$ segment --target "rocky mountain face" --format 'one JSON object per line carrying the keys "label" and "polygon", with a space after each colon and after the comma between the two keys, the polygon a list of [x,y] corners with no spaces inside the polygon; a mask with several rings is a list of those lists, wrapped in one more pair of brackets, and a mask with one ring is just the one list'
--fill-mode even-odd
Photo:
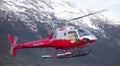
{"label": "rocky mountain face", "polygon": [[[96,43],[94,45],[87,47],[93,50],[94,51],[87,56],[74,58],[60,59],[45,59],[41,58],[41,55],[48,54],[50,54],[51,50],[51,48],[44,48],[26,49],[22,49],[18,50],[17,55],[16,57],[11,57],[9,53],[8,52],[10,48],[10,44],[6,35],[10,33],[17,36],[19,38],[17,43],[21,43],[34,40],[39,39],[45,38],[49,32],[51,27],[52,26],[55,25],[54,21],[58,21],[60,19],[66,19],[66,20],[77,17],[82,16],[89,13],[94,12],[93,10],[85,9],[80,9],[72,4],[73,3],[68,0],[22,0],[1,0],[0,3],[0,49],[0,66],[48,66],[46,65],[53,66],[119,66],[120,64],[120,34],[120,20],[115,18],[109,17],[103,14],[98,14],[87,17],[80,19],[72,21],[69,21],[72,23],[76,25],[78,25],[87,29],[96,35],[98,39]],[[53,23],[51,26],[51,23],[48,21],[52,21]]]}

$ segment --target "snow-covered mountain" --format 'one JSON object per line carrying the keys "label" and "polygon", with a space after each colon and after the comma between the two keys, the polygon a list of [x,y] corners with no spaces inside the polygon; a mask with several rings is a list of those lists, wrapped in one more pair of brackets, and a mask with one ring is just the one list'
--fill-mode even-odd
{"label": "snow-covered mountain", "polygon": [[[14,18],[19,19],[23,21],[41,21],[41,20],[43,21],[52,20],[53,16],[57,19],[63,19],[67,20],[73,18],[85,15],[89,13],[94,12],[94,11],[87,9],[79,9],[79,8],[74,6],[72,3],[72,0],[70,3],[70,0],[3,0],[1,6],[2,6],[1,8],[0,6],[1,10],[5,10],[5,11],[14,13],[17,17]],[[85,25],[88,27],[95,29],[99,29],[98,25],[96,24],[100,24],[96,22],[95,24],[92,20],[101,20],[103,24],[104,23],[105,24],[120,25],[120,20],[107,16],[106,16],[102,14],[99,14],[95,15],[81,19],[73,22],[78,25]],[[12,14],[11,17],[13,17]],[[82,21],[82,24],[81,23]]]}
{"label": "snow-covered mountain", "polygon": [[[60,60],[42,59],[40,57],[43,53],[44,55],[46,48],[45,50],[33,49],[32,50],[28,49],[27,51],[23,50],[21,50],[17,57],[13,59],[8,55],[9,47],[10,46],[8,41],[7,36],[8,33],[12,33],[13,35],[17,35],[19,38],[18,43],[20,42],[24,42],[34,40],[40,38],[48,37],[47,36],[47,34],[52,26],[49,21],[52,21],[54,25],[55,25],[54,21],[63,20],[61,19],[66,20],[77,17],[85,15],[89,13],[96,12],[93,10],[85,9],[81,9],[76,6],[75,7],[71,0],[1,0],[0,3],[0,44],[1,42],[0,51],[0,61],[0,66],[45,66],[49,65],[58,66],[115,66],[120,65],[120,59],[119,61],[120,53],[119,49],[120,47],[120,20],[117,18],[110,16],[108,16],[104,14],[105,12],[89,16],[81,19],[70,21],[72,23],[76,25],[78,25],[85,28],[89,30],[93,33],[98,37],[98,40],[94,46],[90,47],[91,48],[93,49],[93,53],[92,53],[88,56],[84,57],[67,59]],[[48,54],[51,51],[47,50]],[[45,23],[43,22],[46,21]]]}

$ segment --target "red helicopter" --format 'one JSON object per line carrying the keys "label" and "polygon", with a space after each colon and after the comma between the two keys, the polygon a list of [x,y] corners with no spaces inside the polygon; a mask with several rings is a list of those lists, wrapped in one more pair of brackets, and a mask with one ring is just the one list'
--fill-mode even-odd
{"label": "red helicopter", "polygon": [[[77,57],[87,55],[91,52],[91,50],[85,51],[87,52],[82,52],[81,49],[87,46],[91,45],[95,43],[97,39],[93,34],[86,29],[80,27],[76,28],[72,26],[62,26],[64,27],[59,27],[53,30],[54,31],[50,33],[48,38],[43,39],[41,40],[37,40],[29,42],[18,44],[16,44],[16,39],[18,38],[15,38],[15,41],[11,34],[8,34],[8,37],[12,47],[11,46],[10,54],[14,56],[16,56],[17,49],[28,48],[46,48],[51,47],[53,48],[52,51],[51,55],[44,55],[40,57],[47,58],[64,58]],[[92,13],[79,17],[68,20],[61,20],[64,21],[68,21],[77,19],[92,15],[100,12],[104,11],[106,10],[102,10],[97,12]],[[54,50],[56,49],[60,49],[64,50],[64,53],[60,54],[56,54],[55,56]],[[66,51],[70,49],[71,49],[75,50],[71,52],[70,51],[68,51],[70,52]]]}

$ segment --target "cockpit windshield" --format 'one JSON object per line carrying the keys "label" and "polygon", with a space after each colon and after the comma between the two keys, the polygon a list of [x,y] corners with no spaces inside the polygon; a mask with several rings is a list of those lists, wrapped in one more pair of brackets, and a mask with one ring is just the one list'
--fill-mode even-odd
{"label": "cockpit windshield", "polygon": [[93,34],[88,31],[88,30],[81,28],[77,30],[79,31],[78,32],[80,36],[92,35],[90,34]]}
{"label": "cockpit windshield", "polygon": [[69,37],[71,35],[72,35],[76,38],[78,38],[78,36],[76,32],[77,31],[72,31],[68,32]]}

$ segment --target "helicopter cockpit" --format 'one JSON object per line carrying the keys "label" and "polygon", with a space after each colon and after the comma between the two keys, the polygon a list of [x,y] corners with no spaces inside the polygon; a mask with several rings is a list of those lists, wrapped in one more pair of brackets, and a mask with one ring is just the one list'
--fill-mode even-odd
{"label": "helicopter cockpit", "polygon": [[78,29],[77,31],[80,37],[90,35],[94,35],[87,30],[82,28]]}
{"label": "helicopter cockpit", "polygon": [[[53,32],[54,35],[53,36],[54,39],[63,39],[64,40],[64,39],[70,39],[71,40],[72,38],[76,38],[76,39],[82,40],[82,39],[87,39],[87,40],[97,40],[97,38],[91,33],[87,29],[84,29],[84,28],[78,28],[76,29],[76,28],[73,28],[73,26],[77,26],[78,27],[78,26],[71,23],[68,23],[69,21],[72,21],[72,20],[77,20],[77,19],[80,19],[84,17],[86,17],[91,15],[97,14],[97,13],[104,12],[104,11],[107,11],[107,9],[104,9],[96,12],[98,12],[88,13],[88,14],[75,18],[74,18],[68,20],[60,20],[60,21],[64,21],[65,24],[63,25],[63,22],[62,23],[63,26],[65,27],[55,28],[55,30]],[[56,23],[56,24],[60,24],[60,23]],[[68,26],[68,25],[71,25],[71,26]],[[65,26],[64,25],[65,25]],[[72,26],[72,27],[71,26]],[[72,37],[72,38],[71,37]]]}
{"label": "helicopter cockpit", "polygon": [[57,39],[61,39],[72,40],[72,42],[75,42],[83,39],[92,40],[96,40],[97,38],[91,33],[86,29],[82,28],[69,28],[68,30],[68,26],[66,29],[66,27],[62,28],[64,27],[60,28],[57,28],[54,32],[54,38]]}

